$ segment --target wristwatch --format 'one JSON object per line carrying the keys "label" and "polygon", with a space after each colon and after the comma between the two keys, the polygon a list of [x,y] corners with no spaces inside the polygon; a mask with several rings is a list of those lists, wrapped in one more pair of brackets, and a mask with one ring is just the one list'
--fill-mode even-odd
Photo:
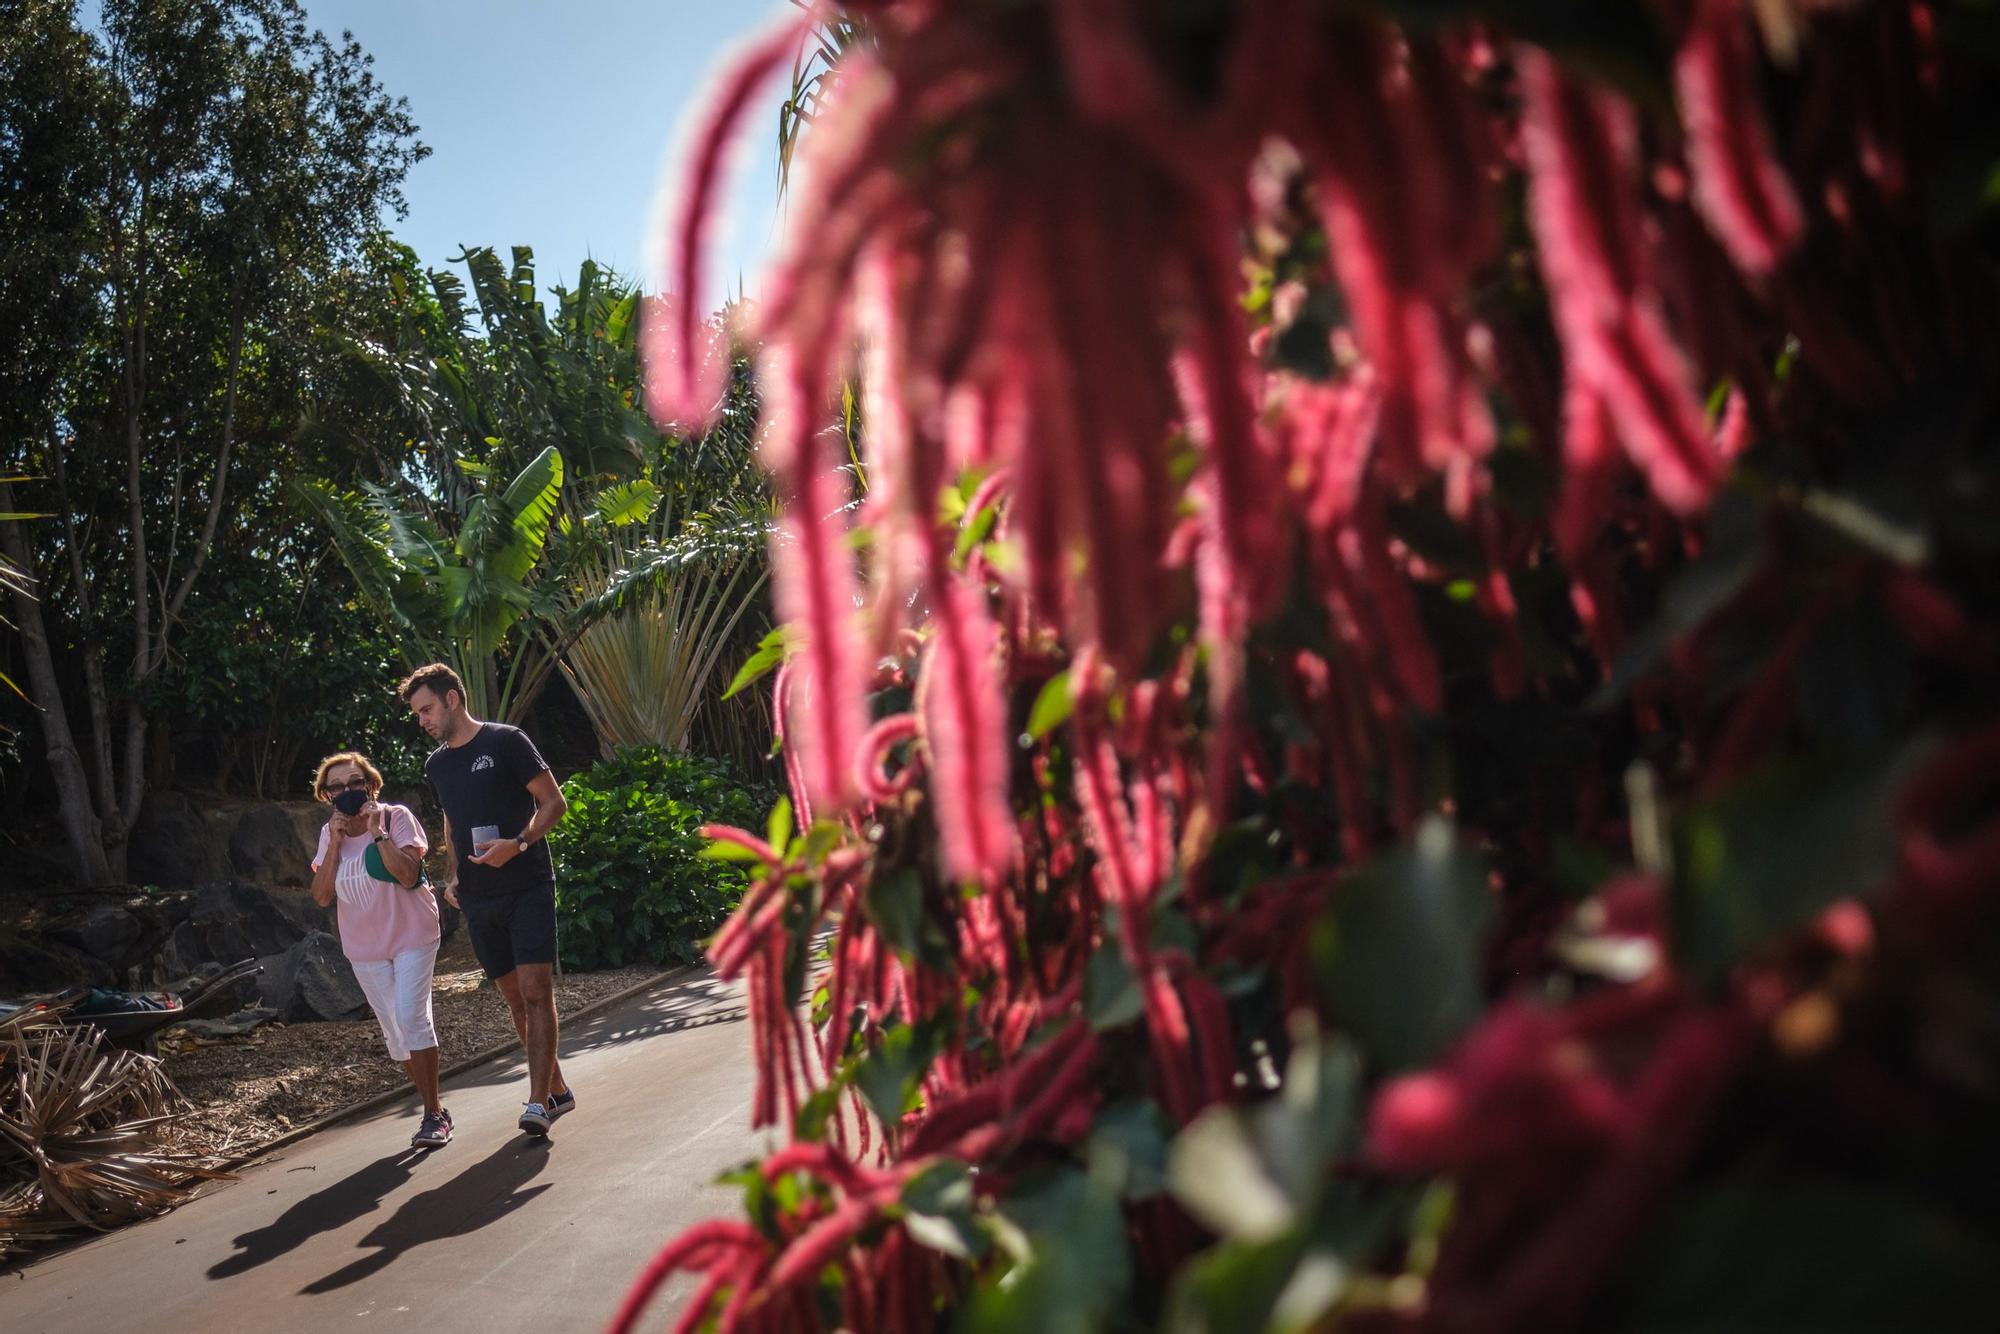
{"label": "wristwatch", "polygon": [[524,837],[517,837],[515,841],[517,851],[517,855],[524,854],[529,849],[530,845],[529,841]]}

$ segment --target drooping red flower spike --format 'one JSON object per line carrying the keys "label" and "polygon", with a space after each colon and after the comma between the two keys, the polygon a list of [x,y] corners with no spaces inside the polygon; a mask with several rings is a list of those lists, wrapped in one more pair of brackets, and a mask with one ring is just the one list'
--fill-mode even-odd
{"label": "drooping red flower spike", "polygon": [[[1661,1213],[1746,1141],[1739,1113],[1811,1089],[1830,1146],[1850,1124],[1923,1124],[1889,1074],[1917,1066],[1902,1018],[1844,1028],[1845,1009],[1955,957],[1948,941],[1993,924],[1995,736],[1975,680],[2000,656],[1988,584],[1940,553],[1977,522],[1900,525],[1912,478],[1948,470],[1977,499],[2000,356],[1992,257],[1926,218],[1926,138],[1960,77],[1932,6],[1662,0],[1572,43],[1550,9],[1518,32],[1519,5],[1356,6],[1321,0],[853,0],[803,17],[859,20],[802,145],[784,245],[743,328],[760,345],[761,457],[780,507],[773,600],[793,639],[772,702],[802,840],[712,830],[760,864],[708,958],[745,992],[756,1077],[749,1119],[781,1140],[756,1169],[752,1222],[698,1227],[656,1256],[618,1316],[631,1329],[672,1272],[698,1274],[680,1328],[926,1331],[1031,1285],[1011,1235],[975,1259],[964,1244],[1051,1176],[1096,1180],[1137,1123],[1169,1135],[1210,1114],[1260,1134],[1300,1115],[1283,1056],[1316,1034],[1356,1048],[1366,1135],[1282,1184],[1293,1204],[1358,1189],[1376,1210],[1384,1178],[1450,1178],[1456,1202],[1446,1231],[1407,1249],[1385,1233],[1336,1316],[1355,1331],[1587,1330]],[[1816,735],[1899,723],[1945,738],[1888,811],[1884,877],[1785,928],[1791,890],[1705,934],[1687,920],[1726,889],[1681,883],[1730,853],[1732,806]],[[655,413],[697,426],[716,396],[697,279],[724,146],[755,87],[795,49],[796,24],[747,50],[698,124],[675,217],[673,288],[646,333]],[[1117,1199],[1130,1314],[1151,1321],[1215,1240],[1172,1190]],[[1422,952],[1422,966],[1364,958],[1395,1022],[1432,1013],[1449,987],[1482,1009],[1414,1060],[1337,983],[1359,949]],[[1494,926],[1451,945],[1442,878],[1408,862],[1413,829],[1449,818]],[[1910,687],[1872,712],[1837,705],[1881,680]],[[828,431],[842,388],[857,390],[858,436]],[[1767,925],[1772,936],[1719,963],[1702,952]],[[1710,823],[1690,850],[1670,838],[1683,809]],[[1895,1017],[1933,1003],[1929,982],[1890,997]],[[948,1181],[954,1222],[922,1214]],[[1611,867],[1579,905],[1578,867]]]}

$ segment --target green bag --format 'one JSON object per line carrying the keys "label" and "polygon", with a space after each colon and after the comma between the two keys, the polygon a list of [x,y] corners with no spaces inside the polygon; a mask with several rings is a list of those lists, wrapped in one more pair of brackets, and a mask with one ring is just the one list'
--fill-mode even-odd
{"label": "green bag", "polygon": [[419,879],[414,885],[403,886],[389,870],[380,853],[378,844],[371,841],[365,849],[363,858],[365,868],[372,877],[413,890],[422,887],[425,882],[425,872],[420,860],[419,869]]}

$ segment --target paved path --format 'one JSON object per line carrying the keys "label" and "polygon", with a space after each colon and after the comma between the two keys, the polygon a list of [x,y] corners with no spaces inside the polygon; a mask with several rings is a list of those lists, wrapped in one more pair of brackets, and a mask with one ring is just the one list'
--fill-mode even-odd
{"label": "paved path", "polygon": [[[736,1193],[711,1184],[718,1173],[758,1153],[760,1143],[746,1130],[752,1074],[739,990],[703,973],[630,999],[563,1032],[562,1059],[580,1102],[545,1141],[527,1140],[513,1125],[527,1086],[519,1053],[465,1072],[445,1087],[458,1128],[452,1145],[427,1155],[407,1149],[418,1111],[415,1100],[295,1143],[180,1210],[0,1275],[0,1329],[10,1334],[232,1334],[236,1331],[406,1330],[586,1334],[603,1328],[631,1277],[663,1240],[691,1221],[738,1212]],[[667,1306],[684,1297],[693,1281],[682,1276],[663,1294]]]}

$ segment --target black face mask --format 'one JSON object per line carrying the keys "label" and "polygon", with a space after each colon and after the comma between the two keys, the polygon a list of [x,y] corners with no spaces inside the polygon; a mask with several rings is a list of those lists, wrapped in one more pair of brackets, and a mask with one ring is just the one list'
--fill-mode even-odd
{"label": "black face mask", "polygon": [[350,817],[358,814],[369,799],[368,794],[364,791],[348,790],[344,789],[332,797],[332,804],[341,814]]}

